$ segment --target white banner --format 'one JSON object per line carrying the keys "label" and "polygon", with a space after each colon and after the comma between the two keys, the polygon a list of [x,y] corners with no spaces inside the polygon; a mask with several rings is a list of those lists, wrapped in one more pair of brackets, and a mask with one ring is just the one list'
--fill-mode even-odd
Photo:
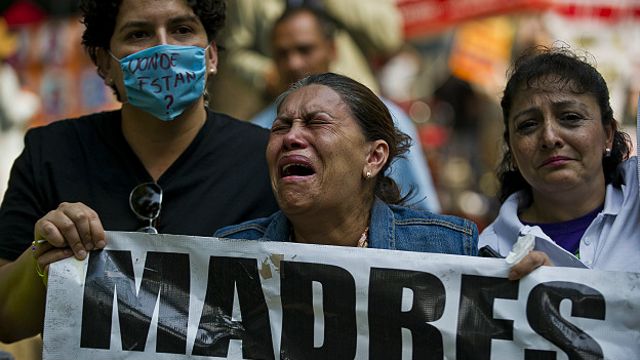
{"label": "white banner", "polygon": [[277,359],[638,359],[640,352],[640,274],[607,272],[568,268],[542,268],[520,281],[507,281],[508,266],[502,260],[437,254],[284,243],[225,240],[193,237],[110,232],[108,249],[92,253],[86,261],[68,259],[50,266],[44,335],[44,359]]}

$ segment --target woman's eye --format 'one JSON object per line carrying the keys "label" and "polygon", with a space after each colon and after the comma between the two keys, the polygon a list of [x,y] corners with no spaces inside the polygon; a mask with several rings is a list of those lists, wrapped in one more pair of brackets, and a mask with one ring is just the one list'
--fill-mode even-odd
{"label": "woman's eye", "polygon": [[530,120],[526,120],[521,122],[516,125],[516,130],[519,132],[526,132],[531,130],[535,127],[536,123],[535,121]]}
{"label": "woman's eye", "polygon": [[561,119],[564,121],[570,122],[574,122],[582,120],[583,118],[582,116],[576,113],[567,113],[562,115]]}
{"label": "woman's eye", "polygon": [[313,118],[309,118],[306,122],[306,124],[311,126],[318,125],[323,125],[328,123],[329,122],[325,119],[321,117],[311,117]]}
{"label": "woman's eye", "polygon": [[279,132],[287,130],[289,127],[289,125],[279,122],[274,122],[271,128],[271,132]]}

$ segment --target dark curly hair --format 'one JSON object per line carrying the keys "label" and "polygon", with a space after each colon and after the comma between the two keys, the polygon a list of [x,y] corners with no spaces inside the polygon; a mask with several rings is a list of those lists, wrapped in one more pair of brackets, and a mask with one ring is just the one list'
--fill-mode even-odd
{"label": "dark curly hair", "polygon": [[[86,28],[82,36],[82,44],[93,62],[97,65],[97,53],[100,48],[108,50],[110,47],[110,41],[114,31],[116,20],[122,0],[81,0],[79,5],[82,15],[82,22]],[[224,26],[226,14],[226,4],[224,0],[184,0],[192,9],[203,25],[207,34],[209,41],[214,41],[219,32]]]}
{"label": "dark curly hair", "polygon": [[316,84],[327,86],[336,92],[347,106],[362,130],[367,141],[374,141],[380,139],[386,141],[389,147],[389,157],[377,176],[375,185],[374,194],[388,204],[405,204],[413,194],[412,190],[402,198],[398,185],[386,173],[393,161],[398,158],[404,156],[411,146],[411,138],[396,127],[388,109],[380,99],[367,87],[351,78],[333,73],[323,73],[308,76],[295,83],[276,100],[278,111],[283,102],[290,94],[303,87]]}
{"label": "dark curly hair", "polygon": [[631,144],[629,135],[619,130],[609,100],[609,93],[607,85],[601,74],[583,57],[579,56],[566,47],[557,46],[553,47],[536,46],[525,51],[523,55],[515,62],[511,70],[501,103],[503,113],[505,150],[501,162],[498,167],[497,173],[500,184],[499,198],[502,203],[513,193],[524,189],[526,196],[525,201],[530,203],[532,199],[532,192],[531,187],[523,177],[519,170],[513,167],[514,160],[509,144],[509,131],[508,122],[513,101],[520,92],[540,85],[539,80],[544,77],[544,84],[554,83],[577,94],[589,94],[595,98],[599,106],[603,126],[610,126],[614,134],[613,143],[610,156],[603,156],[602,163],[606,183],[610,183],[616,179],[617,175],[616,167],[630,156]]}

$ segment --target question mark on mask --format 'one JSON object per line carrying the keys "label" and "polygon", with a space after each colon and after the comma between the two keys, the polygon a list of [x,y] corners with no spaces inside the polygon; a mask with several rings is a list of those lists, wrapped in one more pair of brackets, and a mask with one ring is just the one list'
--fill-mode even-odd
{"label": "question mark on mask", "polygon": [[168,101],[167,106],[166,104],[166,109],[169,110],[174,101],[174,99],[173,95],[165,95],[164,100]]}

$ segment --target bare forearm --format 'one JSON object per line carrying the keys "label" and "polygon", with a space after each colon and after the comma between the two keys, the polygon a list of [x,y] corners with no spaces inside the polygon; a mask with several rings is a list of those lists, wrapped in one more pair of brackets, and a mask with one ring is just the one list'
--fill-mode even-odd
{"label": "bare forearm", "polygon": [[0,342],[12,342],[38,334],[42,328],[44,317],[45,296],[46,290],[42,281],[35,271],[35,260],[28,249],[15,261],[0,266],[0,325]]}

